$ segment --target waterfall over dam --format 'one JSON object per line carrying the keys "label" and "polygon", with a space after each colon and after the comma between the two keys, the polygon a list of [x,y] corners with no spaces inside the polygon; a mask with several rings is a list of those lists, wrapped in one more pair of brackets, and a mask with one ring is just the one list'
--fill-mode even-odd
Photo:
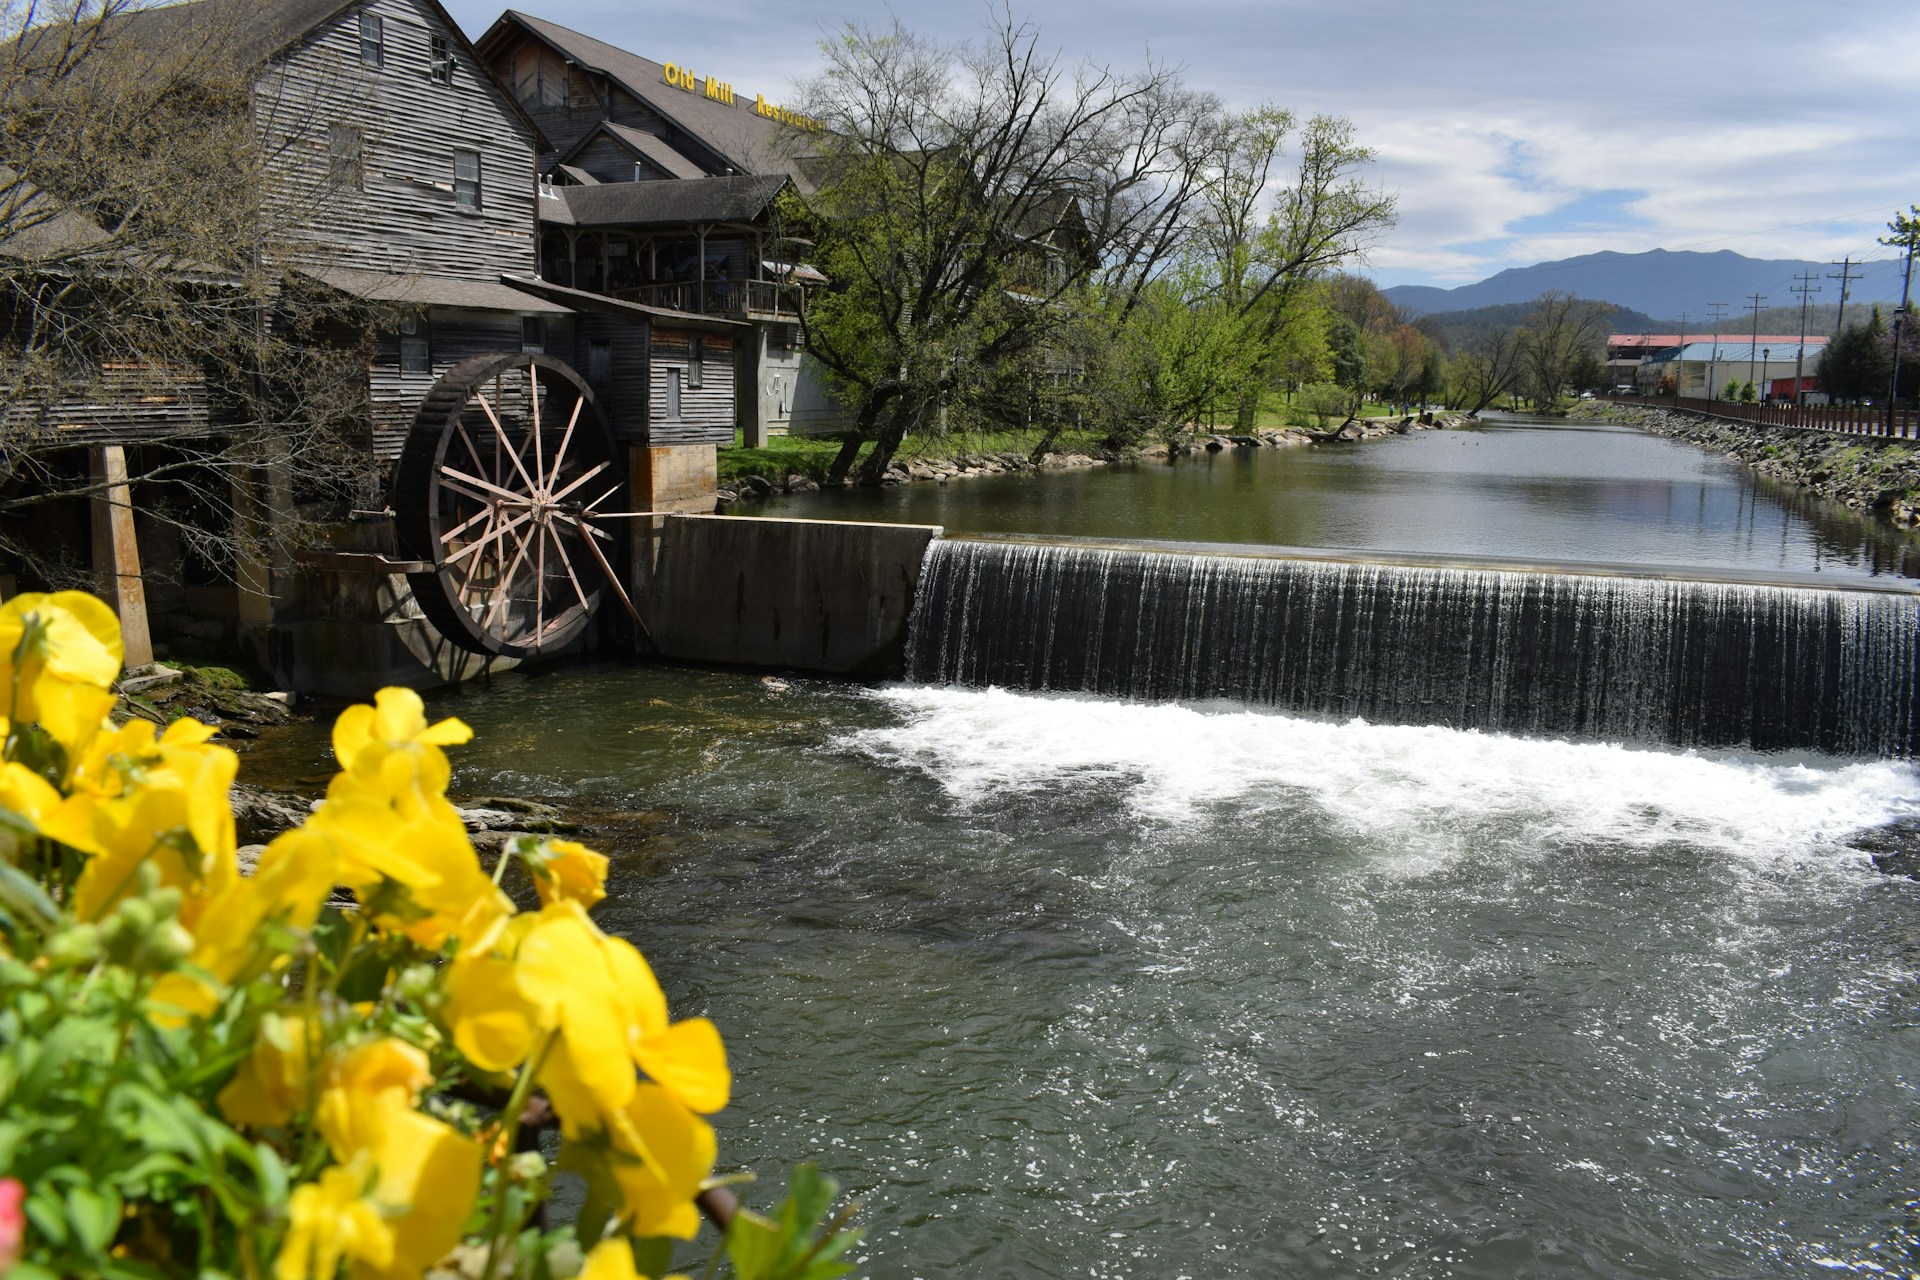
{"label": "waterfall over dam", "polygon": [[1015,540],[949,539],[928,548],[910,626],[905,674],[919,682],[1094,693],[1143,700],[1230,700],[1325,716],[1674,746],[1815,750],[1844,756],[1915,756],[1916,686],[1920,681],[1920,597],[1908,583],[1884,590],[1681,579],[1588,571],[1450,566]]}

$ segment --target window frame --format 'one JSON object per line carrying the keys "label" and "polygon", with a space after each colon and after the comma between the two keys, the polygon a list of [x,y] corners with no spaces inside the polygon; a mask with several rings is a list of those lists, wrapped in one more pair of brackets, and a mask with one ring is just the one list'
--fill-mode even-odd
{"label": "window frame", "polygon": [[683,419],[682,369],[675,367],[667,367],[662,422],[677,422]]}
{"label": "window frame", "polygon": [[358,15],[358,30],[360,45],[360,60],[363,66],[383,68],[386,43],[383,15],[362,8]]}
{"label": "window frame", "polygon": [[451,87],[454,79],[454,63],[451,39],[443,33],[435,32],[429,34],[429,79]]}
{"label": "window frame", "polygon": [[[453,151],[453,192],[456,206],[478,211],[483,207],[483,160],[479,150],[456,147]],[[460,175],[463,157],[472,157],[472,178],[464,178]]]}
{"label": "window frame", "polygon": [[544,354],[548,335],[544,318],[537,315],[522,315],[521,352],[527,354]]}
{"label": "window frame", "polygon": [[[411,314],[401,317],[397,330],[399,371],[403,374],[432,374],[432,356],[430,322],[425,315]],[[410,347],[414,348],[415,359],[409,364]]]}
{"label": "window frame", "polygon": [[612,381],[612,339],[589,339],[586,377],[590,385],[603,386]]}
{"label": "window frame", "polygon": [[365,191],[365,130],[354,124],[336,121],[328,124],[328,147],[329,183],[334,187]]}
{"label": "window frame", "polygon": [[689,356],[687,368],[686,388],[691,391],[704,388],[704,350],[701,334],[692,334],[689,339]]}

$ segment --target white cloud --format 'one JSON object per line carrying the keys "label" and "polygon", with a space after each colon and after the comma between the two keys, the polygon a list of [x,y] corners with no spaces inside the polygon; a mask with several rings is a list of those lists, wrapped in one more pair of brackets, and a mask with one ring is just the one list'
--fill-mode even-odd
{"label": "white cloud", "polygon": [[[1139,66],[1149,50],[1240,107],[1268,99],[1299,111],[1347,115],[1379,156],[1370,176],[1400,197],[1400,226],[1370,255],[1371,270],[1388,282],[1462,283],[1507,267],[1602,249],[1726,247],[1754,257],[1823,257],[1866,248],[1894,210],[1920,200],[1920,154],[1903,106],[1920,70],[1920,41],[1907,0],[1837,0],[1814,13],[1795,0],[1697,0],[1684,15],[1654,12],[1615,22],[1584,6],[1521,0],[1462,0],[1447,6],[1396,0],[1186,0],[1036,0],[1020,9],[1064,54]],[[708,67],[741,88],[783,97],[817,65],[816,40],[845,18],[885,24],[895,12],[908,27],[955,40],[982,35],[987,5],[936,0],[844,0],[832,10],[762,5],[734,20],[713,9],[634,9],[628,0],[546,0],[528,7],[541,16],[652,57]],[[1555,210],[1621,190],[1645,194],[1607,204],[1605,218],[1556,223]],[[500,12],[480,0],[453,0],[453,14],[477,36]]]}

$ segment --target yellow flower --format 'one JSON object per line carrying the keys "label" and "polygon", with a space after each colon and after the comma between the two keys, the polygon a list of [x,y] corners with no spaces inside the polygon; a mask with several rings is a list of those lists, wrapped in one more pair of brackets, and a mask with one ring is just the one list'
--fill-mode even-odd
{"label": "yellow flower", "polygon": [[[634,1265],[631,1245],[624,1239],[609,1239],[601,1242],[587,1255],[583,1269],[577,1274],[577,1280],[647,1280]],[[687,1280],[683,1275],[664,1277],[664,1280]]]}
{"label": "yellow flower", "polygon": [[336,1280],[341,1261],[351,1261],[358,1275],[363,1267],[378,1272],[390,1268],[396,1259],[396,1233],[379,1210],[364,1194],[372,1173],[372,1159],[364,1153],[348,1164],[326,1168],[317,1182],[302,1185],[293,1192],[289,1204],[290,1227],[275,1264],[275,1280]]}
{"label": "yellow flower", "polygon": [[369,1196],[382,1207],[393,1230],[394,1252],[390,1265],[366,1262],[355,1274],[415,1278],[457,1244],[478,1194],[482,1167],[482,1147],[450,1126],[412,1109],[420,1093],[433,1079],[425,1053],[390,1037],[329,1054],[314,1121],[338,1161],[346,1163],[365,1153],[378,1173]]}
{"label": "yellow flower", "polygon": [[164,884],[182,888],[189,896],[181,921],[192,928],[206,902],[238,880],[230,790],[239,763],[233,751],[207,742],[215,730],[192,720],[180,720],[156,739],[153,725],[139,720],[99,737],[74,767],[73,796],[41,826],[43,834],[94,855],[75,886],[74,909],[82,919],[99,919],[131,886],[140,863],[153,862]]}
{"label": "yellow flower", "polygon": [[421,790],[432,795],[443,795],[450,772],[441,746],[463,744],[472,738],[471,728],[453,717],[429,726],[420,696],[411,689],[392,687],[379,690],[372,706],[361,704],[349,708],[337,719],[332,737],[335,757],[353,786],[375,785],[377,779],[390,786],[407,773],[413,774]]}
{"label": "yellow flower", "polygon": [[79,750],[101,727],[116,698],[110,687],[120,671],[124,654],[117,616],[103,602],[83,592],[25,593],[0,606],[0,709],[17,725],[37,722],[71,753]]}
{"label": "yellow flower", "polygon": [[606,1132],[582,1143],[621,1192],[623,1229],[637,1238],[666,1235],[689,1240],[699,1231],[700,1217],[695,1200],[717,1157],[717,1140],[710,1124],[684,1107],[660,1086],[643,1082]]}
{"label": "yellow flower", "polygon": [[[443,813],[413,803],[397,807],[369,797],[351,794],[328,799],[306,826],[335,840],[340,856],[338,875],[383,926],[397,929],[428,949],[439,949],[450,937],[476,944],[514,911],[511,902],[482,869],[460,817],[442,800]],[[386,891],[391,886],[402,891],[402,899],[391,898]]]}
{"label": "yellow flower", "polygon": [[544,905],[567,898],[589,908],[606,898],[605,883],[609,862],[605,856],[573,841],[542,841],[536,855],[527,860],[533,875],[536,892]]}
{"label": "yellow flower", "polygon": [[250,1055],[217,1099],[222,1114],[233,1124],[257,1128],[284,1126],[294,1115],[307,1107],[314,1068],[307,1021],[270,1013],[263,1018]]}
{"label": "yellow flower", "polygon": [[304,827],[281,834],[263,851],[252,878],[235,878],[217,893],[187,902],[198,907],[191,918],[183,907],[182,918],[196,939],[190,969],[167,974],[156,984],[151,996],[151,1004],[202,1017],[212,1011],[221,988],[285,962],[286,957],[265,945],[268,925],[276,923],[301,932],[312,928],[335,882],[336,856],[334,842]]}
{"label": "yellow flower", "polygon": [[20,764],[10,761],[0,765],[0,808],[24,819],[38,831],[48,816],[58,809],[65,799],[59,791],[37,774]]}

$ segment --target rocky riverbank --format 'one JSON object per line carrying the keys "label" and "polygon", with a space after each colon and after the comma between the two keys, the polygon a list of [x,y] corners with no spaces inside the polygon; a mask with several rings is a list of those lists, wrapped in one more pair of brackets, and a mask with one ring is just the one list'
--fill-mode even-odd
{"label": "rocky riverbank", "polygon": [[[944,483],[970,478],[1031,472],[1068,470],[1143,460],[1162,460],[1218,452],[1233,448],[1282,448],[1366,441],[1422,430],[1445,429],[1468,420],[1462,415],[1429,412],[1394,418],[1350,418],[1339,426],[1321,430],[1292,427],[1240,433],[1191,432],[1172,442],[1159,442],[1120,452],[1093,454],[1075,452],[1050,454],[1036,464],[1025,454],[1011,451],[968,453],[894,461],[879,482],[884,485],[924,482]],[[723,511],[737,503],[763,500],[777,493],[810,492],[824,487],[820,481],[796,472],[779,481],[765,476],[749,476],[719,487],[716,509]]]}
{"label": "rocky riverbank", "polygon": [[1838,435],[1824,431],[1781,428],[1713,419],[1683,412],[1637,406],[1586,403],[1575,410],[1573,416],[1600,418],[1687,441],[1746,464],[1761,474],[1790,483],[1857,510],[1872,512],[1905,529],[1920,525],[1920,451],[1909,444]]}

